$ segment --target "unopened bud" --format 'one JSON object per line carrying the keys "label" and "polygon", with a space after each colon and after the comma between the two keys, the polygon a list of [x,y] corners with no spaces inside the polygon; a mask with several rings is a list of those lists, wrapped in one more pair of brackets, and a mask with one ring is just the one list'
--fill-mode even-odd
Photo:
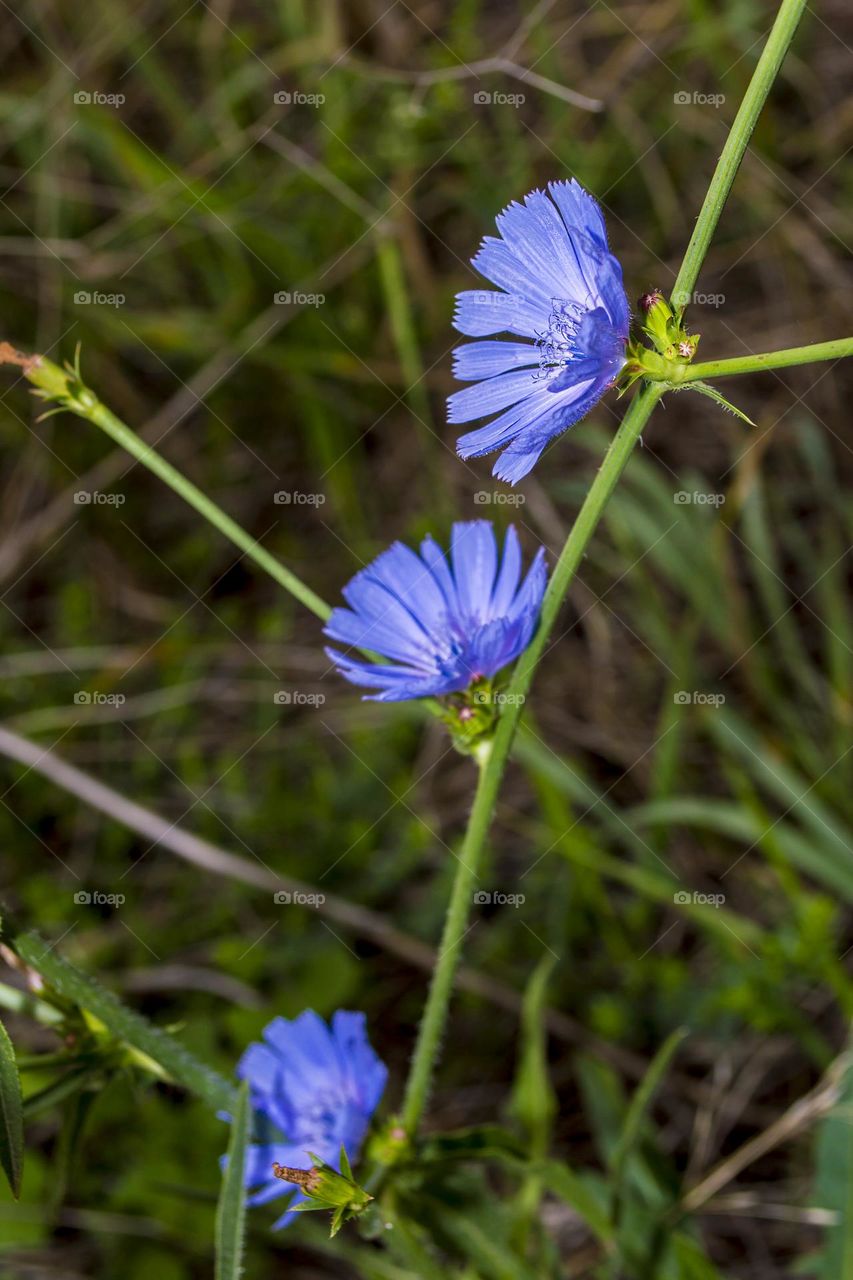
{"label": "unopened bud", "polygon": [[638,306],[643,313],[647,314],[656,303],[664,300],[664,295],[660,289],[655,288],[651,291],[642,295],[638,301]]}

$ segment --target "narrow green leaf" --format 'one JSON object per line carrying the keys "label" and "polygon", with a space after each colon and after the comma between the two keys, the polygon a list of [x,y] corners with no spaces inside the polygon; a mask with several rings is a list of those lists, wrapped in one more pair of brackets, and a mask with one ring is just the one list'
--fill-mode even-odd
{"label": "narrow green leaf", "polygon": [[711,385],[702,381],[693,381],[674,388],[679,391],[686,390],[695,391],[713,400],[720,406],[737,417],[750,426],[755,426],[754,422],[742,411],[732,404]]}
{"label": "narrow green leaf", "polygon": [[14,938],[14,948],[24,961],[42,975],[56,992],[90,1012],[114,1035],[160,1066],[174,1082],[194,1093],[216,1110],[230,1110],[234,1101],[234,1089],[222,1076],[200,1061],[177,1040],[122,1004],[118,998],[60,956],[34,931]]}
{"label": "narrow green leaf", "polygon": [[215,1280],[237,1280],[242,1273],[245,1229],[246,1194],[245,1185],[246,1150],[251,1134],[251,1111],[248,1082],[244,1081],[238,1091],[233,1111],[227,1156],[217,1208],[215,1229],[216,1253]]}
{"label": "narrow green leaf", "polygon": [[21,1091],[13,1046],[4,1026],[0,1022],[0,1160],[15,1199],[19,1197],[23,1166],[23,1115]]}

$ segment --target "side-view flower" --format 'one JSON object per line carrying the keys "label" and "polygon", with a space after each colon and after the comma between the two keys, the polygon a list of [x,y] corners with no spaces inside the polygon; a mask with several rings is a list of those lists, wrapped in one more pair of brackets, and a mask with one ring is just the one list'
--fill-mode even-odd
{"label": "side-view flower", "polygon": [[483,341],[459,346],[454,353],[454,376],[475,384],[450,396],[448,404],[450,423],[463,423],[498,414],[491,422],[460,437],[457,448],[464,459],[503,449],[493,473],[513,485],[531,470],[548,442],[583,417],[616,379],[624,364],[631,317],[619,262],[609,251],[603,214],[595,199],[574,179],[549,183],[547,193],[537,190],[509,206],[495,219],[500,237],[485,237],[472,265],[502,291],[466,291],[458,294],[454,325],[465,336],[480,338],[501,333],[515,334],[526,341]]}
{"label": "side-view flower", "polygon": [[398,541],[354,577],[342,592],[350,608],[334,608],[325,631],[332,639],[355,648],[376,652],[391,662],[378,664],[327,649],[339,672],[353,683],[380,691],[367,697],[384,701],[444,696],[466,690],[474,683],[497,674],[527,648],[536,626],[547,579],[544,549],[540,548],[522,582],[520,541],[514,527],[508,528],[501,558],[492,525],[487,520],[455,523],[453,527],[449,558],[429,535],[422,542],[419,555]]}
{"label": "side-view flower", "polygon": [[249,1081],[256,1128],[268,1128],[268,1140],[248,1145],[245,1184],[252,1192],[247,1203],[257,1206],[291,1193],[288,1209],[274,1224],[274,1228],[284,1227],[294,1215],[293,1206],[306,1198],[301,1190],[275,1176],[273,1165],[309,1170],[314,1155],[339,1172],[341,1146],[351,1161],[356,1159],[372,1116],[381,1098],[388,1071],[368,1042],[363,1013],[338,1010],[328,1026],[313,1010],[306,1010],[292,1021],[278,1016],[263,1031],[263,1043],[250,1044],[237,1066],[237,1077]]}

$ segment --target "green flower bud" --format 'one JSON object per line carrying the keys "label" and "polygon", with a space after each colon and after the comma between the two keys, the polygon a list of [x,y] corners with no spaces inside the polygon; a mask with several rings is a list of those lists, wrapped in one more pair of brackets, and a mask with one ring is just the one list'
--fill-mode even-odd
{"label": "green flower bud", "polygon": [[644,316],[642,326],[643,330],[653,343],[657,351],[663,353],[678,337],[678,324],[674,313],[660,290],[656,289],[640,297],[639,307]]}

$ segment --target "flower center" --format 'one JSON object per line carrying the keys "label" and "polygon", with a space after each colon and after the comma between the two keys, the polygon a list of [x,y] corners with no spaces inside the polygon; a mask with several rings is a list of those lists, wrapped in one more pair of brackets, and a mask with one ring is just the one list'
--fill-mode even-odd
{"label": "flower center", "polygon": [[552,298],[547,330],[542,334],[537,335],[536,343],[539,353],[539,372],[533,376],[539,379],[549,380],[559,373],[577,354],[575,341],[580,323],[586,313],[586,309],[578,303],[558,298]]}

